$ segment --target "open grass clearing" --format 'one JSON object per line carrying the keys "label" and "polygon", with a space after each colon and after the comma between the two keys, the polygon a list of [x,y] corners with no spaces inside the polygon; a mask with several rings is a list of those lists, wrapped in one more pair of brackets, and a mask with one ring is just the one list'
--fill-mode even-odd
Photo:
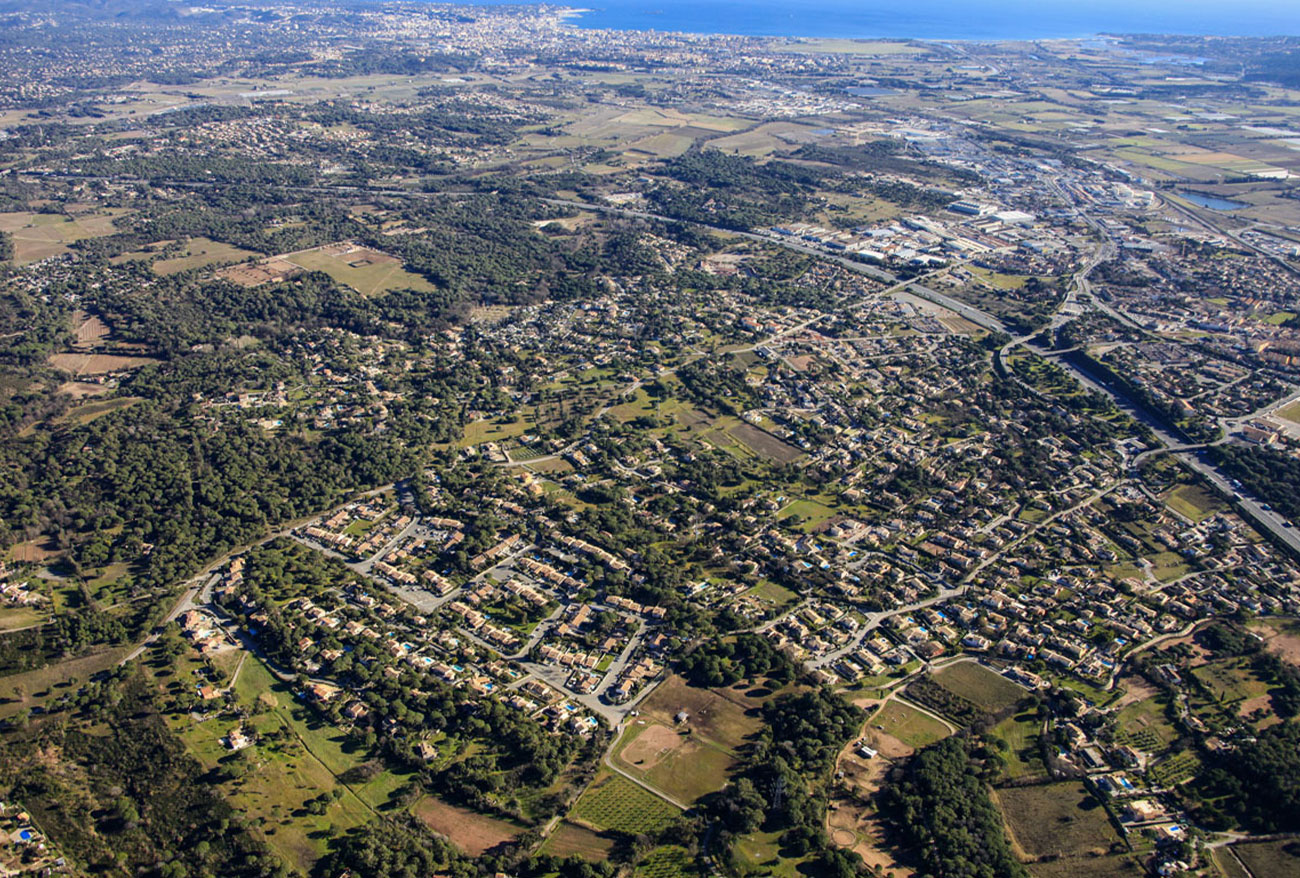
{"label": "open grass clearing", "polygon": [[[96,674],[118,665],[133,648],[129,644],[53,663],[41,668],[0,677],[0,719],[13,716],[24,710],[41,705],[50,698],[58,697]],[[70,681],[74,681],[72,686],[65,685]]]}
{"label": "open grass clearing", "polygon": [[29,606],[19,606],[9,607],[0,607],[0,632],[8,632],[37,625],[45,620],[46,614],[37,608]]}
{"label": "open grass clearing", "polygon": [[1058,860],[1035,863],[1029,871],[1034,878],[1093,878],[1141,878],[1148,874],[1137,856],[1121,854],[1081,858],[1063,858]]}
{"label": "open grass clearing", "polygon": [[512,439],[530,431],[534,426],[533,422],[522,417],[502,421],[500,418],[474,420],[463,427],[463,436],[458,444],[463,447],[470,447],[490,442],[498,442],[508,439]]}
{"label": "open grass clearing", "polygon": [[948,666],[933,675],[934,681],[945,689],[975,704],[987,712],[996,713],[1015,704],[1028,695],[1025,689],[997,673],[975,662],[963,661]]}
{"label": "open grass clearing", "polygon": [[242,262],[256,257],[258,254],[230,244],[214,241],[205,237],[195,237],[186,242],[183,253],[153,262],[152,269],[155,273],[165,276],[196,268],[219,263]]}
{"label": "open grass clearing", "polygon": [[942,722],[911,706],[894,699],[886,703],[868,722],[864,736],[874,749],[891,758],[904,758],[916,750],[938,741],[948,736],[949,730]]}
{"label": "open grass clearing", "polygon": [[327,246],[285,255],[281,258],[304,269],[324,272],[337,282],[350,287],[367,297],[398,289],[409,289],[424,292],[436,292],[436,287],[426,279],[405,270],[397,258],[382,252],[348,243]]}
{"label": "open grass clearing", "polygon": [[1194,523],[1198,523],[1216,512],[1225,510],[1226,506],[1212,494],[1199,485],[1180,485],[1171,491],[1166,499],[1166,503],[1169,507]]}
{"label": "open grass clearing", "polygon": [[1221,704],[1232,704],[1268,694],[1268,684],[1258,678],[1250,666],[1239,658],[1215,661],[1194,669],[1192,673],[1207,687],[1213,700]]}
{"label": "open grass clearing", "polygon": [[760,874],[780,878],[800,878],[805,874],[802,868],[809,856],[797,856],[782,852],[780,844],[781,831],[757,831],[739,837],[734,840],[732,849],[738,861],[750,871],[746,874]]}
{"label": "open grass clearing", "polygon": [[[821,527],[831,518],[837,514],[834,509],[813,500],[802,499],[793,501],[785,506],[779,513],[779,520],[787,526],[793,526],[804,532],[811,532]],[[791,520],[797,517],[797,521]]]}
{"label": "open grass clearing", "polygon": [[[369,807],[337,782],[336,775],[299,740],[282,732],[289,726],[284,717],[272,712],[256,717],[247,725],[257,731],[259,743],[233,754],[221,742],[221,738],[241,724],[236,720],[225,719],[196,723],[186,714],[172,720],[172,727],[194,757],[206,767],[237,775],[221,782],[218,786],[232,805],[248,817],[250,826],[290,865],[305,872],[325,853],[330,835],[364,823],[373,816]],[[340,788],[341,796],[329,802],[323,814],[313,815],[304,806],[311,800],[331,793]]]}
{"label": "open grass clearing", "polygon": [[1029,776],[1046,775],[1046,769],[1042,761],[1039,745],[1042,722],[1038,719],[1036,711],[1026,711],[1007,718],[992,729],[992,736],[1006,744],[1006,749],[1001,751],[1006,764],[1002,775],[1011,781]]}
{"label": "open grass clearing", "polygon": [[731,772],[737,764],[736,757],[711,744],[695,740],[687,740],[682,746],[662,759],[644,773],[644,780],[679,803],[691,804],[708,794],[721,789],[727,782]]}
{"label": "open grass clearing", "polygon": [[1037,860],[1047,857],[1085,857],[1105,854],[1119,838],[1101,804],[1078,782],[1066,782],[1023,787],[1002,788],[995,790],[994,798],[1005,818],[1014,847],[1029,860]]}
{"label": "open grass clearing", "polygon": [[642,717],[659,722],[671,729],[676,727],[676,715],[684,711],[689,717],[682,726],[690,730],[692,735],[703,738],[725,749],[734,751],[761,728],[761,720],[747,712],[751,706],[736,702],[733,690],[716,690],[689,686],[681,676],[673,675],[663,682],[640,706]]}
{"label": "open grass clearing", "polygon": [[113,399],[90,402],[81,404],[70,409],[57,419],[55,423],[65,423],[79,425],[85,425],[101,417],[129,407],[141,401],[142,397],[118,397]]}
{"label": "open grass clearing", "polygon": [[1293,878],[1300,873],[1300,840],[1291,839],[1251,844],[1239,844],[1232,846],[1232,852],[1236,854],[1255,878]]}

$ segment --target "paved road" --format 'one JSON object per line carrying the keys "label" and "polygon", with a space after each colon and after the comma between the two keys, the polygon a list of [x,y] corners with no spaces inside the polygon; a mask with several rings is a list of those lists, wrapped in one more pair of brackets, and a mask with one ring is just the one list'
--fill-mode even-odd
{"label": "paved road", "polygon": [[826,667],[861,647],[866,638],[887,618],[908,613],[949,600],[964,593],[965,585],[940,589],[939,594],[923,600],[888,610],[864,614],[867,619],[845,646],[836,649],[808,664],[808,666],[817,669]]}

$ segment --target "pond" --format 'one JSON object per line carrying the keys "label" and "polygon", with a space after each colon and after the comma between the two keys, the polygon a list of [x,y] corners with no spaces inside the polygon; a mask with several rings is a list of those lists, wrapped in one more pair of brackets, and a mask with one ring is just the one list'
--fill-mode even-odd
{"label": "pond", "polygon": [[1183,191],[1178,193],[1181,198],[1205,208],[1220,211],[1234,211],[1252,206],[1245,202],[1230,200],[1202,193]]}

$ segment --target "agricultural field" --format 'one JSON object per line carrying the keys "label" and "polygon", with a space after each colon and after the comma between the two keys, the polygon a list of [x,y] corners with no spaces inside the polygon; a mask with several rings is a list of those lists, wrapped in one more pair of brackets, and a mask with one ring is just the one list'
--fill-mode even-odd
{"label": "agricultural field", "polygon": [[803,452],[772,435],[750,424],[742,422],[726,430],[730,435],[756,454],[779,463],[790,463],[803,456]]}
{"label": "agricultural field", "polygon": [[1212,850],[1212,860],[1219,873],[1224,878],[1252,878],[1234,854],[1230,846],[1226,846]]}
{"label": "agricultural field", "polygon": [[638,878],[684,878],[699,873],[687,849],[675,846],[667,846],[656,849],[639,864],[633,874]]}
{"label": "agricultural field", "polygon": [[1161,760],[1150,767],[1147,773],[1152,782],[1158,786],[1170,788],[1189,781],[1200,771],[1202,764],[1200,759],[1193,751],[1180,751]]}
{"label": "agricultural field", "polygon": [[[995,801],[1004,815],[1014,847],[1030,862],[1046,858],[1072,858],[1089,857],[1107,853],[1119,838],[1101,804],[1077,781],[1024,787],[1001,788],[995,791]],[[1083,870],[1082,863],[1075,867]]]}
{"label": "agricultural field", "polygon": [[830,38],[804,38],[778,44],[775,48],[779,51],[836,54],[849,54],[875,56],[919,55],[929,53],[929,48],[902,41],[865,40]]}
{"label": "agricultural field", "polygon": [[769,122],[729,136],[710,140],[709,147],[744,156],[757,157],[767,156],[774,152],[787,149],[795,145],[820,140],[824,135],[817,133],[817,129],[791,122]]}
{"label": "agricultural field", "polygon": [[1177,731],[1167,719],[1165,706],[1168,697],[1160,694],[1123,706],[1116,719],[1116,743],[1129,745],[1149,753],[1159,753],[1176,739]]}
{"label": "agricultural field", "polygon": [[963,661],[949,666],[933,675],[932,679],[943,688],[971,702],[990,714],[998,713],[1022,700],[1028,693],[1024,688],[993,671],[973,661]]}
{"label": "agricultural field", "polygon": [[113,221],[115,217],[125,214],[125,210],[111,209],[101,213],[76,217],[60,213],[42,213],[22,212],[0,213],[0,232],[8,233],[14,244],[14,263],[22,265],[60,255],[68,251],[68,244],[87,238],[100,237],[112,234],[116,231]]}
{"label": "agricultural field", "polygon": [[607,860],[614,847],[614,840],[568,821],[561,821],[547,839],[541,850],[545,853],[560,857],[577,856],[592,862],[602,862]]}
{"label": "agricultural field", "polygon": [[599,776],[577,801],[569,814],[571,818],[599,829],[607,829],[631,835],[653,832],[678,815],[678,809],[619,775],[605,774]]}
{"label": "agricultural field", "polygon": [[59,370],[70,373],[77,377],[126,371],[161,362],[154,358],[143,356],[90,353],[60,353],[49,356],[49,364]]}

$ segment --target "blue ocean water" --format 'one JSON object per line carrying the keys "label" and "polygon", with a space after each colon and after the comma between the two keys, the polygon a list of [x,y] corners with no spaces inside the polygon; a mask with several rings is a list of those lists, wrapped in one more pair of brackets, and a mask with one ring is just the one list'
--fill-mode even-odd
{"label": "blue ocean water", "polygon": [[1045,39],[1084,37],[1101,33],[1160,33],[1268,36],[1300,34],[1300,0],[903,0],[894,3],[877,0],[595,0],[567,0],[568,5],[589,7],[572,22],[582,28],[780,36],[869,38],[877,37],[949,40]]}

